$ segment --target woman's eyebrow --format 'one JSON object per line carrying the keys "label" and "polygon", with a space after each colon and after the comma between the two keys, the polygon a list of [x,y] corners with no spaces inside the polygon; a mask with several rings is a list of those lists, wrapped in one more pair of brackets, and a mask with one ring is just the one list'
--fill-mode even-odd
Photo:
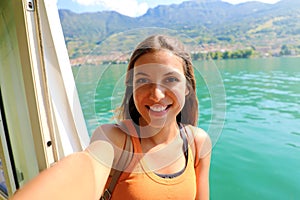
{"label": "woman's eyebrow", "polygon": [[146,73],[142,72],[139,72],[133,75],[137,76],[139,75],[140,76],[147,76],[147,77],[151,76]]}
{"label": "woman's eyebrow", "polygon": [[171,72],[166,73],[162,76],[176,75],[180,75],[181,74],[175,71],[171,71]]}

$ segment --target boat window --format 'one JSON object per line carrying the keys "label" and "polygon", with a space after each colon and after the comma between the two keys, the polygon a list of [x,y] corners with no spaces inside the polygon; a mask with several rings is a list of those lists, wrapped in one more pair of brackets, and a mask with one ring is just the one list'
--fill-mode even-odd
{"label": "boat window", "polygon": [[0,189],[1,193],[5,193],[3,194],[8,195],[7,189],[7,185],[5,180],[3,167],[1,158],[0,160]]}
{"label": "boat window", "polygon": [[[0,139],[0,196],[7,198],[9,194],[10,192],[11,194],[11,185],[15,186],[17,188],[19,187],[18,182],[14,179],[16,172],[14,165],[14,161],[12,155],[11,146],[10,142],[8,138],[8,131],[5,116],[3,103],[2,98],[1,89],[0,92],[0,134],[1,132]],[[18,185],[13,185],[16,183]]]}

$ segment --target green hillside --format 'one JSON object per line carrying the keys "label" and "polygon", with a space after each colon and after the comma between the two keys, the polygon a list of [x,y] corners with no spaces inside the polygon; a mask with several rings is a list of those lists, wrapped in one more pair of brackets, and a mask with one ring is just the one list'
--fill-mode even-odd
{"label": "green hillside", "polygon": [[256,56],[265,56],[298,55],[300,51],[300,1],[290,0],[282,0],[275,4],[267,4],[256,2],[251,2],[234,5],[217,0],[199,0],[197,1],[187,1],[180,4],[176,4],[160,6],[150,9],[142,16],[134,18],[128,17],[115,12],[106,11],[102,12],[77,14],[68,10],[59,10],[61,20],[67,46],[71,59],[77,59],[89,56],[92,57],[98,57],[98,60],[110,60],[109,55],[121,56],[131,51],[138,41],[150,32],[157,33],[164,33],[173,34],[177,36],[182,35],[184,40],[189,46],[193,52],[229,52],[231,53],[240,50],[250,49],[254,51]]}

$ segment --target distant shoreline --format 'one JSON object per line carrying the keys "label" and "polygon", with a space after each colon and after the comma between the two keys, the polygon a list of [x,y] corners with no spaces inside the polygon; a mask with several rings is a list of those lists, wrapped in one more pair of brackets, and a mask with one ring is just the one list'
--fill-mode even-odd
{"label": "distant shoreline", "polygon": [[[84,56],[86,57],[82,57],[74,59],[70,59],[71,66],[74,67],[79,67],[83,65],[96,65],[115,64],[128,64],[129,60],[129,56],[127,59],[125,56],[121,59],[114,59],[108,60],[110,59],[105,59],[106,56],[94,56],[92,57],[88,56]],[[214,60],[226,60],[245,59],[249,59],[268,58],[296,58],[300,57],[300,54],[296,55],[259,55],[257,54],[250,57],[239,57],[232,58],[214,58],[210,57],[205,59],[198,59],[192,58],[193,61],[197,61]]]}

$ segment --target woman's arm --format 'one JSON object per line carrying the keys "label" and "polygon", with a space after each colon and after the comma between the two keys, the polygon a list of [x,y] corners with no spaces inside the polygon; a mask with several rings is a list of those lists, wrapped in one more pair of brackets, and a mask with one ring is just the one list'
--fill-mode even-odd
{"label": "woman's arm", "polygon": [[197,185],[197,189],[196,200],[209,200],[209,174],[211,155],[212,146],[211,141],[207,133],[201,129],[197,129],[194,136],[196,146],[197,150],[197,157],[194,159],[197,159],[195,169]]}
{"label": "woman's arm", "polygon": [[197,191],[196,200],[209,200],[209,175],[210,161],[211,153],[209,152],[205,157],[200,159],[198,164],[195,169],[196,175],[197,187]]}
{"label": "woman's arm", "polygon": [[89,200],[98,200],[102,193],[108,177],[111,167],[114,155],[114,153],[112,145],[105,141],[94,141],[85,151],[72,154],[64,158],[48,169],[42,172],[35,178],[26,184],[19,190],[15,194],[10,200],[53,200],[64,200],[69,199],[76,200],[80,200],[84,199]]}

